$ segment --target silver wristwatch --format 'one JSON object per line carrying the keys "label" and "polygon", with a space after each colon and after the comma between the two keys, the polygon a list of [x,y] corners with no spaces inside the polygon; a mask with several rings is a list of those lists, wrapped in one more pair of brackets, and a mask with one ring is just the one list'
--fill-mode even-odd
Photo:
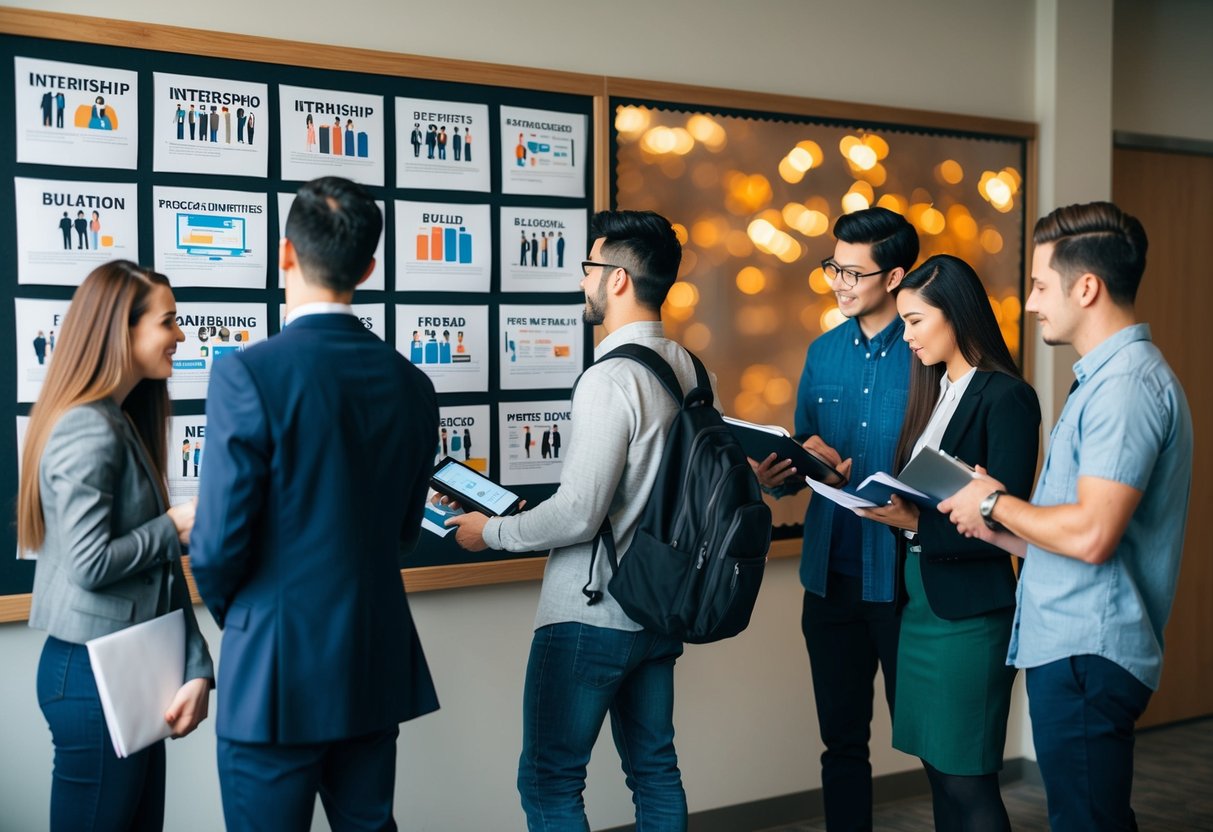
{"label": "silver wristwatch", "polygon": [[980,515],[988,528],[994,531],[999,531],[1003,530],[1003,526],[993,519],[992,515],[998,499],[1006,493],[1004,490],[996,490],[985,497],[981,502],[979,508]]}

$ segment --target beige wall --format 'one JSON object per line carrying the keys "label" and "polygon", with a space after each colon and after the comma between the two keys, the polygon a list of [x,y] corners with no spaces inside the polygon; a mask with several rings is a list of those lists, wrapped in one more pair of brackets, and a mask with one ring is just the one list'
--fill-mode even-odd
{"label": "beige wall", "polygon": [[[1042,121],[1042,194],[1069,201],[1108,195],[1111,165],[1081,157],[1074,132],[1093,131],[1093,145],[1109,140],[1110,118],[1097,108],[1094,125],[1058,123],[1066,111],[1110,98],[1110,73],[1066,66],[1058,44],[1077,37],[1086,54],[1110,54],[1111,0],[1037,0],[1036,4],[980,0],[821,2],[762,0],[753,3],[619,0],[604,13],[523,0],[510,3],[468,0],[457,5],[344,1],[332,18],[297,3],[212,1],[204,6],[115,0],[102,5],[84,0],[36,0],[9,5],[202,28],[222,25],[240,33],[422,54],[1028,120]],[[529,584],[416,595],[413,600],[417,622],[438,683],[443,711],[404,726],[399,746],[397,813],[407,828],[446,831],[521,828],[513,782],[519,743],[520,694],[538,585]],[[717,646],[691,647],[678,667],[676,729],[691,810],[697,811],[820,787],[818,738],[799,620],[801,594],[793,561],[772,562],[754,623],[743,636]],[[50,740],[34,699],[34,672],[42,636],[16,624],[0,626],[0,803],[6,828],[43,828],[49,788]],[[169,746],[169,830],[220,829],[212,722],[196,736]],[[632,810],[610,739],[602,740],[592,761],[586,802],[594,829],[627,823]],[[916,768],[916,761],[889,748],[889,717],[878,709],[873,731],[873,763],[877,775]],[[1007,756],[1031,753],[1022,693],[1014,704]],[[1055,358],[1039,360],[1049,384],[1059,362]],[[220,639],[208,621],[207,633],[216,648]]]}

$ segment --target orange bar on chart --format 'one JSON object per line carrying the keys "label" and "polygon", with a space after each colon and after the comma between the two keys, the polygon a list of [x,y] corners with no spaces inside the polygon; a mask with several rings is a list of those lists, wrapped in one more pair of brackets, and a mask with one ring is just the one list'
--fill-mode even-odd
{"label": "orange bar on chart", "polygon": [[423,232],[417,235],[416,240],[416,259],[419,261],[425,261],[429,259],[428,254],[428,247],[429,239],[427,234]]}
{"label": "orange bar on chart", "polygon": [[430,260],[441,261],[443,258],[443,228],[440,226],[434,226],[431,230]]}

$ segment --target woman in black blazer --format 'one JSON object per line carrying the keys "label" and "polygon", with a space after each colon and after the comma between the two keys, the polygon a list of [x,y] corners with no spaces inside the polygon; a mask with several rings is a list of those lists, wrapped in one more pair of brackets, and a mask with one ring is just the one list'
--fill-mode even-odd
{"label": "woman in black blazer", "polygon": [[[1002,549],[959,534],[946,516],[895,498],[891,506],[858,512],[893,527],[901,544],[904,584],[892,745],[921,758],[931,783],[936,830],[1010,830],[998,787],[1014,669],[1005,666],[1015,601],[1016,577],[1010,559]],[[898,470],[924,447],[939,449],[993,473],[1018,497],[1028,498],[1035,473],[1039,443],[1040,412],[1036,394],[1021,376],[1007,349],[980,279],[964,261],[948,255],[936,255],[905,277],[897,291],[898,312],[905,322],[905,339],[919,360],[912,365],[909,401],[895,458]]]}

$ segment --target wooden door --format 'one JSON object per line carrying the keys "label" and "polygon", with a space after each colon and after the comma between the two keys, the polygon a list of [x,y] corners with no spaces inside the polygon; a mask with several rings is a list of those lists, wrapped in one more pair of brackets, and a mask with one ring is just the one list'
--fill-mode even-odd
{"label": "wooden door", "polygon": [[1113,159],[1113,201],[1142,221],[1149,238],[1147,268],[1137,300],[1138,318],[1151,324],[1152,336],[1183,384],[1193,416],[1195,435],[1194,472],[1184,552],[1177,594],[1165,635],[1165,657],[1161,684],[1139,724],[1144,727],[1213,714],[1213,385],[1210,367],[1213,357],[1213,156],[1117,147]]}

